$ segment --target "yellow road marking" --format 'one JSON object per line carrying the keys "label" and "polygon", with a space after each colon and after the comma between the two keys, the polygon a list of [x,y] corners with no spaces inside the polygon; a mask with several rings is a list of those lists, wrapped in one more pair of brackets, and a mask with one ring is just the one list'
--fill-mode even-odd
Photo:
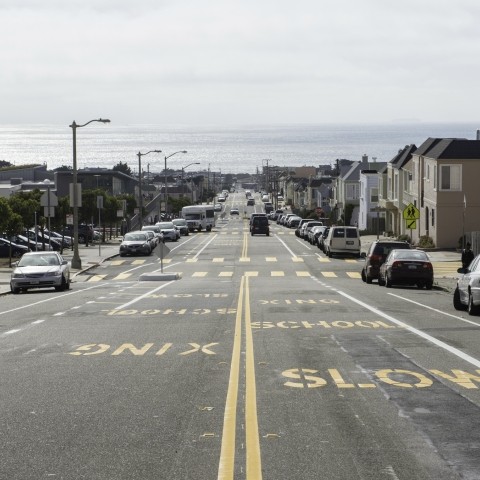
{"label": "yellow road marking", "polygon": [[186,263],[193,263],[197,262],[198,259],[196,258],[191,258],[189,259],[188,260],[187,258]]}
{"label": "yellow road marking", "polygon": [[208,272],[194,272],[192,275],[192,277],[204,277],[206,276]]}
{"label": "yellow road marking", "polygon": [[123,264],[124,262],[125,264],[125,260],[115,260],[110,262],[110,264],[113,266],[118,266]]}
{"label": "yellow road marking", "polygon": [[292,261],[295,262],[299,263],[304,262],[303,258],[299,257],[292,257]]}
{"label": "yellow road marking", "polygon": [[298,277],[309,277],[311,276],[309,272],[307,271],[297,271],[296,274]]}
{"label": "yellow road marking", "polygon": [[268,262],[277,262],[277,258],[275,257],[267,257],[264,259]]}
{"label": "yellow road marking", "polygon": [[212,259],[212,262],[217,263],[219,263],[224,262],[224,258],[222,257],[216,257]]}
{"label": "yellow road marking", "polygon": [[361,274],[358,272],[346,272],[349,277],[352,278],[357,279],[361,278]]}
{"label": "yellow road marking", "polygon": [[136,260],[132,261],[132,265],[141,265],[145,263],[145,259],[141,260]]}
{"label": "yellow road marking", "polygon": [[321,272],[323,276],[329,278],[333,278],[337,277],[336,273],[334,272]]}
{"label": "yellow road marking", "polygon": [[318,257],[318,261],[321,262],[327,263],[331,261],[329,258],[323,257]]}
{"label": "yellow road marking", "polygon": [[250,262],[250,258],[248,257],[242,257],[238,260],[241,262]]}
{"label": "yellow road marking", "polygon": [[283,271],[271,271],[271,276],[274,277],[278,277],[283,276],[281,277],[285,276],[285,273]]}
{"label": "yellow road marking", "polygon": [[218,276],[221,277],[231,277],[233,276],[233,272],[229,272],[223,271],[225,272],[220,272]]}
{"label": "yellow road marking", "polygon": [[89,282],[96,282],[104,279],[107,275],[108,274],[103,274],[101,275],[96,275],[92,276],[89,280]]}
{"label": "yellow road marking", "polygon": [[112,279],[115,280],[123,280],[130,277],[133,274],[129,273],[121,273]]}
{"label": "yellow road marking", "polygon": [[248,272],[244,272],[246,273],[244,275],[247,277],[257,277],[258,275],[258,271],[252,271]]}

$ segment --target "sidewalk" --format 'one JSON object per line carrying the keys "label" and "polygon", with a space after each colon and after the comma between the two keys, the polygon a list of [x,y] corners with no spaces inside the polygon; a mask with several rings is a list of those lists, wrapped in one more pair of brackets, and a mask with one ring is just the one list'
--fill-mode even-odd
{"label": "sidewalk", "polygon": [[[100,245],[100,249],[98,244],[91,244],[87,247],[83,244],[79,244],[79,254],[82,266],[81,270],[71,268],[71,276],[72,282],[75,282],[75,276],[82,272],[86,271],[98,265],[107,259],[117,256],[119,253],[120,238],[114,238]],[[13,269],[8,266],[8,259],[1,259],[2,263],[0,267],[0,295],[10,293],[10,276]],[[62,256],[71,263],[73,256],[73,250],[64,250]],[[12,258],[12,264],[14,261]]]}

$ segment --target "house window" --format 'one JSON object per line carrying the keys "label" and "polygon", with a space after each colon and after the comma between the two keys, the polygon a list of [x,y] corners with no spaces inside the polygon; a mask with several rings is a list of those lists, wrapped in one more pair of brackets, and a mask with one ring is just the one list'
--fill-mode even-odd
{"label": "house window", "polygon": [[462,172],[461,165],[440,165],[440,177],[439,181],[440,185],[440,189],[446,191],[461,191],[461,174]]}
{"label": "house window", "polygon": [[346,199],[350,200],[354,200],[358,199],[358,185],[356,184],[347,184],[346,187]]}
{"label": "house window", "polygon": [[435,225],[435,209],[432,208],[431,213],[431,224],[433,228]]}
{"label": "house window", "polygon": [[372,203],[377,202],[378,202],[379,197],[378,192],[378,188],[371,188],[370,191],[370,200]]}
{"label": "house window", "polygon": [[437,187],[437,167],[435,164],[434,166],[433,178],[434,184],[434,188],[436,191]]}

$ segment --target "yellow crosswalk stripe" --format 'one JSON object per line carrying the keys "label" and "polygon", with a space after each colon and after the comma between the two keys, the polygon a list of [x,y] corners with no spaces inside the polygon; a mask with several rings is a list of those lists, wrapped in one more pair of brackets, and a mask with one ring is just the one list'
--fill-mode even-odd
{"label": "yellow crosswalk stripe", "polygon": [[89,282],[96,282],[104,279],[107,275],[108,274],[103,274],[101,275],[96,275],[92,276],[89,280]]}
{"label": "yellow crosswalk stripe", "polygon": [[311,276],[309,272],[307,271],[297,271],[296,274],[298,277],[309,277]]}
{"label": "yellow crosswalk stripe", "polygon": [[301,263],[304,262],[303,258],[299,257],[292,257],[292,261],[297,263]]}
{"label": "yellow crosswalk stripe", "polygon": [[277,258],[275,257],[267,257],[264,259],[268,262],[277,262]]}
{"label": "yellow crosswalk stripe", "polygon": [[253,271],[249,272],[245,272],[245,274],[243,275],[250,277],[257,277],[258,275],[258,271]]}
{"label": "yellow crosswalk stripe", "polygon": [[330,262],[332,261],[328,258],[324,257],[317,257],[319,262],[326,263]]}
{"label": "yellow crosswalk stripe", "polygon": [[115,280],[124,280],[128,278],[133,274],[131,273],[121,273],[112,279]]}
{"label": "yellow crosswalk stripe", "polygon": [[192,277],[204,277],[206,276],[208,272],[194,272],[192,275]]}
{"label": "yellow crosswalk stripe", "polygon": [[125,263],[125,260],[114,260],[113,262],[112,260],[110,264],[113,266],[117,266],[121,265]]}
{"label": "yellow crosswalk stripe", "polygon": [[144,259],[140,260],[136,260],[132,261],[132,264],[135,265],[140,265],[144,264],[146,260]]}
{"label": "yellow crosswalk stripe", "polygon": [[217,257],[215,258],[214,259],[213,257],[212,262],[216,263],[220,263],[224,262],[224,258],[222,257]]}
{"label": "yellow crosswalk stripe", "polygon": [[337,277],[336,273],[334,272],[321,272],[324,277],[329,278],[333,278]]}
{"label": "yellow crosswalk stripe", "polygon": [[285,275],[286,274],[282,271],[271,271],[271,276],[274,277],[284,277]]}
{"label": "yellow crosswalk stripe", "polygon": [[346,272],[348,277],[352,278],[357,279],[361,278],[361,274],[358,272]]}
{"label": "yellow crosswalk stripe", "polygon": [[220,272],[218,276],[221,277],[232,277],[234,272],[228,271],[229,272],[223,271],[225,272]]}
{"label": "yellow crosswalk stripe", "polygon": [[239,261],[242,262],[250,262],[250,257],[240,257]]}
{"label": "yellow crosswalk stripe", "polygon": [[194,263],[198,261],[198,259],[196,258],[189,258],[191,259],[187,259],[186,262],[187,263]]}

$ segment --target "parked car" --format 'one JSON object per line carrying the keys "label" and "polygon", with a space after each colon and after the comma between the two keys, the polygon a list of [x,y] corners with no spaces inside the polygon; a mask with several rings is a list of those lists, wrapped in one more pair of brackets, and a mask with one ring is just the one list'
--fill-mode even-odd
{"label": "parked car", "polygon": [[457,272],[461,274],[457,281],[457,284],[453,296],[453,304],[455,309],[460,310],[467,310],[470,315],[478,314],[480,310],[480,255],[477,255],[469,265],[467,268],[459,268]]}
{"label": "parked car", "polygon": [[[85,243],[88,238],[88,242],[92,242],[96,235],[92,226],[85,224],[78,224],[78,243]],[[62,233],[73,238],[73,234],[74,226],[72,225],[66,225]]]}
{"label": "parked car", "polygon": [[322,226],[323,222],[315,220],[311,220],[302,225],[302,228],[300,232],[300,237],[304,239],[304,240],[308,240],[308,235],[311,229],[316,226]]}
{"label": "parked car", "polygon": [[311,219],[306,218],[302,218],[300,222],[298,224],[295,231],[295,235],[298,237],[301,237],[301,233],[303,226],[311,220]]}
{"label": "parked car", "polygon": [[300,223],[302,219],[301,217],[295,215],[288,218],[287,217],[286,223],[285,225],[289,228],[297,228]]}
{"label": "parked car", "polygon": [[19,245],[4,238],[0,238],[0,257],[5,258],[10,258],[10,247],[11,249],[11,256],[14,258],[18,258],[31,250],[28,247],[23,245]]}
{"label": "parked car", "polygon": [[31,229],[24,232],[25,236],[34,241],[42,244],[42,250],[43,248],[43,244],[50,245],[52,249],[56,251],[61,251],[62,247],[61,241],[59,241],[55,238],[50,237],[44,233],[43,236],[39,228],[35,233],[35,229]]}
{"label": "parked car", "polygon": [[269,225],[268,218],[265,216],[255,216],[252,221],[252,224],[250,229],[251,235],[252,236],[256,235],[257,234],[264,234],[269,237]]}
{"label": "parked car", "polygon": [[189,228],[185,219],[181,218],[176,218],[178,219],[173,219],[172,222],[180,233],[181,235],[188,236],[189,234]]}
{"label": "parked car", "polygon": [[141,231],[152,231],[155,237],[157,246],[159,243],[164,241],[163,235],[160,228],[158,226],[154,225],[146,225],[142,227]]}
{"label": "parked car", "polygon": [[125,234],[119,248],[119,253],[121,257],[128,255],[150,255],[152,251],[151,244],[147,232],[137,231],[133,231]]}
{"label": "parked car", "polygon": [[[23,235],[14,235],[7,238],[12,242],[18,245],[22,245],[28,247],[32,251],[43,250],[43,244],[27,237]],[[45,250],[52,250],[54,249],[47,244],[45,246]]]}
{"label": "parked car", "polygon": [[311,228],[307,235],[306,239],[310,244],[315,245],[316,245],[317,238],[320,233],[324,231],[326,227],[323,225],[316,225]]}
{"label": "parked car", "polygon": [[52,287],[59,291],[68,290],[70,287],[70,269],[67,261],[58,252],[52,251],[47,252],[33,252],[25,253],[22,257],[16,264],[11,276],[10,287],[13,294],[17,294],[21,291],[26,291],[33,288],[45,288]]}
{"label": "parked car", "polygon": [[389,287],[400,284],[405,285],[416,285],[419,289],[425,286],[427,290],[432,289],[434,278],[433,267],[427,255],[424,251],[412,249],[395,249],[390,252],[385,261],[380,267],[378,281],[379,285]]}
{"label": "parked car", "polygon": [[159,222],[155,225],[159,226],[162,232],[165,241],[167,240],[176,242],[179,238],[180,237],[180,233],[176,228],[173,222]]}
{"label": "parked car", "polygon": [[328,234],[324,241],[324,251],[327,256],[330,257],[337,254],[346,254],[359,257],[361,248],[360,237],[359,232],[357,227],[343,226],[332,226],[329,230]]}
{"label": "parked car", "polygon": [[326,227],[324,231],[318,236],[317,241],[317,245],[320,250],[325,253],[325,249],[324,244],[326,238],[327,238],[330,228],[331,227]]}
{"label": "parked car", "polygon": [[363,281],[371,285],[373,279],[378,279],[380,267],[385,261],[389,253],[394,249],[409,249],[411,248],[409,243],[404,241],[382,240],[375,240],[370,246],[366,254],[364,267],[362,268],[361,275]]}

